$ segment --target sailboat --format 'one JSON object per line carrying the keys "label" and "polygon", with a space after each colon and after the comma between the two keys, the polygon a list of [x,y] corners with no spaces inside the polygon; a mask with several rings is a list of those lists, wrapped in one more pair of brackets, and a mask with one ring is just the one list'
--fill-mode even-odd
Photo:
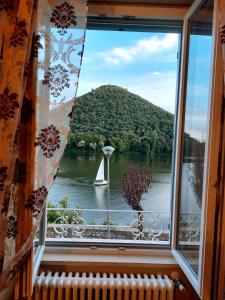
{"label": "sailboat", "polygon": [[102,185],[106,185],[109,183],[107,182],[109,181],[105,180],[104,171],[104,157],[101,161],[97,174],[96,179],[94,183],[94,185],[98,186]]}

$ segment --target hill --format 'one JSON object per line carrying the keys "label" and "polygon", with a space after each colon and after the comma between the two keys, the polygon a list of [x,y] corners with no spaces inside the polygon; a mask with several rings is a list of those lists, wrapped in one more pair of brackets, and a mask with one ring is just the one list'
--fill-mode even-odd
{"label": "hill", "polygon": [[174,118],[172,114],[154,105],[141,97],[130,92],[126,89],[116,86],[110,85],[106,85],[95,89],[88,93],[82,96],[77,98],[77,102],[74,108],[71,123],[71,130],[69,135],[68,148],[77,149],[84,149],[94,151],[101,148],[106,138],[109,138],[111,144],[115,147],[117,152],[139,152],[143,153],[172,152],[173,126],[173,122]]}

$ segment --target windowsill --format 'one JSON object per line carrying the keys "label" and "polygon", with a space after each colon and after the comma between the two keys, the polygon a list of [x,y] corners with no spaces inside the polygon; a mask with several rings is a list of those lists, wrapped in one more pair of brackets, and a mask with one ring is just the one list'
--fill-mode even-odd
{"label": "windowsill", "polygon": [[137,250],[127,249],[123,250],[117,249],[88,249],[83,248],[69,249],[63,248],[49,247],[45,249],[44,254],[42,258],[42,265],[55,266],[57,265],[60,266],[69,264],[71,266],[93,265],[98,266],[105,266],[109,267],[111,265],[115,267],[125,267],[129,266],[142,267],[159,267],[159,265],[163,267],[173,267],[177,268],[178,266],[176,261],[169,250]]}

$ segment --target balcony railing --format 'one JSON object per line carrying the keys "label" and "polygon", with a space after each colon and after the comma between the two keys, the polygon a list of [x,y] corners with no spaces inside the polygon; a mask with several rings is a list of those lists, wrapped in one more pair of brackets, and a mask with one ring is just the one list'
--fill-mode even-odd
{"label": "balcony railing", "polygon": [[[133,241],[154,244],[170,244],[170,239],[171,216],[170,212],[160,211],[144,211],[122,210],[83,209],[75,208],[48,208],[47,213],[47,240],[56,240],[60,239],[73,240],[102,240]],[[180,224],[182,229],[180,232],[180,240],[184,242],[199,242],[200,215],[196,214],[182,214]]]}

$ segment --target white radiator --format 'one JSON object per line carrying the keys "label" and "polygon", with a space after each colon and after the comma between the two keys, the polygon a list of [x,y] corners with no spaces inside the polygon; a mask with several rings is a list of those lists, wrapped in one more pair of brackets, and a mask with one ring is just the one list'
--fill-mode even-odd
{"label": "white radiator", "polygon": [[64,273],[60,274],[57,272],[53,274],[50,272],[46,274],[43,272],[38,276],[36,278],[34,286],[33,300],[111,300],[174,300],[174,282],[166,275],[152,275],[116,274],[117,275],[104,273],[102,274],[98,273],[94,275],[93,273],[88,274],[70,273],[68,274]]}

